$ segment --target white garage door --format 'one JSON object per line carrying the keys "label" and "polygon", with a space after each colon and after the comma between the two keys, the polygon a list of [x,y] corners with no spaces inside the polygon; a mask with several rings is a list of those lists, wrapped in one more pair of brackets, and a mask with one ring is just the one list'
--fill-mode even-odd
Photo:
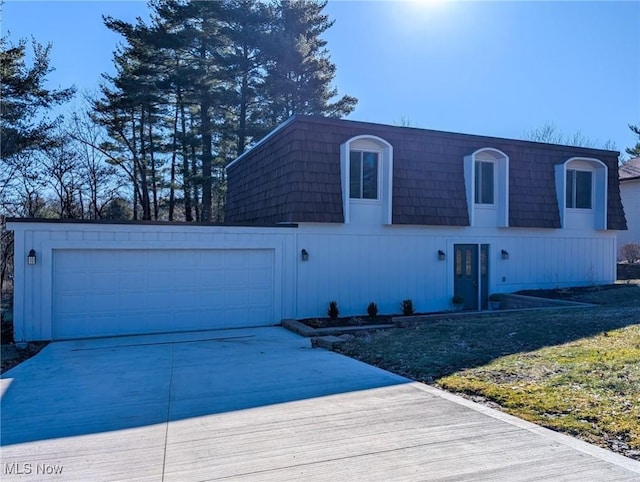
{"label": "white garage door", "polygon": [[54,339],[129,334],[137,334],[272,325],[274,321],[274,250],[54,250],[53,289],[53,335]]}

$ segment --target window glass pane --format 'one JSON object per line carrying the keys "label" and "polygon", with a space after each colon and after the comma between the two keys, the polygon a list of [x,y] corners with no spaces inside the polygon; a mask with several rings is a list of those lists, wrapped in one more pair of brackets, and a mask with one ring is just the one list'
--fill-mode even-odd
{"label": "window glass pane", "polygon": [[494,204],[494,164],[491,162],[482,162],[482,204]]}
{"label": "window glass pane", "polygon": [[462,250],[460,249],[456,249],[455,258],[455,266],[456,276],[460,277],[462,274]]}
{"label": "window glass pane", "polygon": [[472,254],[471,250],[466,250],[465,255],[465,273],[468,278],[472,275]]}
{"label": "window glass pane", "polygon": [[350,198],[361,198],[361,159],[362,153],[357,151],[350,151]]}
{"label": "window glass pane", "polygon": [[494,163],[492,162],[476,161],[475,166],[475,197],[474,202],[477,204],[494,204]]}
{"label": "window glass pane", "polygon": [[575,195],[576,203],[575,208],[589,209],[591,208],[592,186],[592,173],[585,171],[575,171],[575,187],[576,197]]}
{"label": "window glass pane", "polygon": [[568,170],[566,173],[566,207],[571,208],[575,207],[574,204],[574,180],[575,170]]}
{"label": "window glass pane", "polygon": [[481,165],[482,163],[476,160],[475,165],[475,197],[474,201],[477,205],[481,203],[481,182],[482,174]]}
{"label": "window glass pane", "polygon": [[486,275],[487,273],[487,253],[486,249],[481,249],[481,254],[480,252],[481,258],[481,275]]}
{"label": "window glass pane", "polygon": [[363,152],[362,187],[362,198],[367,199],[377,199],[378,197],[377,193],[378,183],[378,154],[373,152]]}

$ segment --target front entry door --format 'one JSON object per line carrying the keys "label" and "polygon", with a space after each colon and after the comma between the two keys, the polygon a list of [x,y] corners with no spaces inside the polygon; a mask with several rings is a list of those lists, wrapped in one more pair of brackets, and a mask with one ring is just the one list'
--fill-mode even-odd
{"label": "front entry door", "polygon": [[482,309],[487,309],[488,291],[488,250],[489,246],[485,244],[480,245],[474,244],[456,244],[454,247],[455,256],[454,261],[454,294],[462,295],[464,299],[463,309],[468,310],[479,310],[479,298],[482,304]]}
{"label": "front entry door", "polygon": [[454,247],[455,256],[454,267],[454,294],[461,295],[464,299],[463,309],[468,310],[477,310],[478,308],[478,245],[474,244],[456,244]]}

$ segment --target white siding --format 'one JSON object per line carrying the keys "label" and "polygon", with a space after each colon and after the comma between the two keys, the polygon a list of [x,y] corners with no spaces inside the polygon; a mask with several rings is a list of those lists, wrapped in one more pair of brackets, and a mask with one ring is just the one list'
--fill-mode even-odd
{"label": "white siding", "polygon": [[620,182],[620,192],[627,222],[628,231],[619,231],[618,236],[618,246],[620,247],[629,243],[640,243],[640,179],[636,180],[626,181]]}
{"label": "white siding", "polygon": [[[346,224],[303,224],[296,228],[226,227],[215,226],[110,224],[81,224],[13,222],[8,227],[15,231],[15,289],[14,320],[17,340],[51,339],[56,336],[54,325],[56,317],[71,316],[59,304],[61,300],[60,275],[69,276],[68,283],[80,293],[90,287],[83,287],[81,271],[65,272],[54,261],[80,266],[77,259],[67,259],[58,253],[83,252],[99,253],[107,257],[99,262],[88,258],[85,264],[107,266],[124,250],[135,251],[154,257],[161,251],[191,253],[195,259],[184,260],[183,265],[196,262],[201,253],[222,250],[234,250],[255,253],[268,252],[273,262],[273,323],[285,318],[324,316],[330,300],[337,301],[342,315],[364,315],[369,301],[377,302],[381,313],[398,313],[401,300],[412,299],[418,311],[437,311],[449,309],[453,288],[453,249],[455,244],[489,244],[489,292],[510,292],[531,288],[547,288],[610,283],[615,281],[616,232],[590,229],[529,229],[486,227],[432,227]],[[174,259],[165,271],[157,261],[151,264],[155,277],[184,277]],[[27,266],[26,257],[30,249],[35,249],[38,257],[36,266]],[[249,256],[241,258],[245,270],[262,266],[262,261],[252,263]],[[245,313],[246,323],[238,317],[235,325],[252,326],[251,314]],[[164,299],[166,310],[176,313],[182,308]],[[119,270],[105,270],[105,276],[119,276]],[[166,329],[177,329],[174,314]],[[444,262],[438,259],[438,249],[447,253]],[[304,248],[310,254],[307,261],[302,260],[301,252]],[[220,318],[224,320],[224,310],[234,306],[222,304]],[[501,250],[509,251],[509,259],[502,259]],[[250,299],[235,300],[236,308]],[[169,285],[161,285],[168,298]],[[66,290],[65,296],[75,296],[73,290]],[[77,316],[92,315],[89,310]],[[202,313],[212,307],[202,306]],[[197,323],[187,328],[201,328]],[[209,277],[200,282],[210,283]],[[149,304],[144,310],[153,311]]]}
{"label": "white siding", "polygon": [[[377,303],[381,313],[398,313],[401,300],[412,299],[418,311],[436,311],[449,309],[453,288],[453,248],[455,244],[489,244],[489,292],[511,292],[523,289],[560,287],[610,283],[615,281],[615,232],[596,232],[592,230],[558,230],[499,228],[453,228],[386,226],[373,227],[338,225],[303,224],[298,228],[298,250],[305,249],[309,252],[309,261],[298,264],[297,317],[323,316],[330,300],[336,300],[343,315],[365,314],[368,303],[372,301]],[[438,250],[446,251],[445,262],[438,259]],[[509,259],[503,260],[500,253],[503,249],[509,252]]]}

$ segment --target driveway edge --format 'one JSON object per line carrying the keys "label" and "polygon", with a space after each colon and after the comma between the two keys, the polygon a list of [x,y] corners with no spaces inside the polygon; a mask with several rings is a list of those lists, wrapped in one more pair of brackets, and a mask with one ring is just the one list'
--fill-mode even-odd
{"label": "driveway edge", "polygon": [[412,382],[410,385],[420,390],[474,410],[491,417],[505,422],[525,430],[535,433],[544,437],[615,465],[635,473],[640,474],[640,463],[632,459],[570,436],[552,430],[503,412],[472,401],[460,396],[420,382]]}

